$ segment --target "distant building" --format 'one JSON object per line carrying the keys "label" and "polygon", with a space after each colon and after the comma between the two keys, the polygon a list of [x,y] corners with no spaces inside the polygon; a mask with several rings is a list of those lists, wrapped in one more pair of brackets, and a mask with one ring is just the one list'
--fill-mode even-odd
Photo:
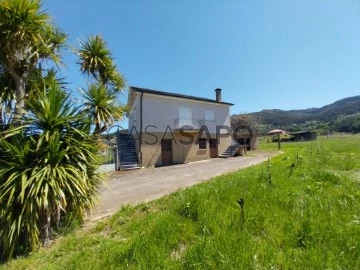
{"label": "distant building", "polygon": [[292,140],[295,141],[305,141],[316,140],[317,138],[317,133],[312,131],[301,131],[297,132],[290,133],[291,137],[292,135]]}
{"label": "distant building", "polygon": [[283,130],[277,129],[273,130],[272,130],[267,133],[270,135],[274,135],[279,134],[283,135],[287,134],[287,132]]}

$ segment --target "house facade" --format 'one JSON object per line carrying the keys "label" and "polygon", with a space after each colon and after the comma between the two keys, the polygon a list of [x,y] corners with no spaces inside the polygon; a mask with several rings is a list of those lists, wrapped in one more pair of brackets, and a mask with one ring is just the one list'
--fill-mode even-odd
{"label": "house facade", "polygon": [[231,145],[232,141],[230,127],[230,108],[233,104],[221,101],[221,89],[215,89],[215,99],[210,99],[154,90],[135,87],[130,87],[129,91],[128,104],[132,109],[129,115],[129,132],[134,140],[139,163],[145,167],[184,163],[218,157]]}

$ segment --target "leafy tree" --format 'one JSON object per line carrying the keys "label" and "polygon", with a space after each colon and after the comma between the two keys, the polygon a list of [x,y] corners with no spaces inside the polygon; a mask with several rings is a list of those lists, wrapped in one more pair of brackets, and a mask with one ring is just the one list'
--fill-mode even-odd
{"label": "leafy tree", "polygon": [[252,116],[248,114],[241,114],[237,115],[233,115],[231,118],[231,127],[233,131],[232,135],[234,140],[242,144],[250,145],[254,145],[250,147],[255,147],[256,141],[257,141],[258,125],[257,121],[254,116]]}
{"label": "leafy tree", "polygon": [[79,113],[80,108],[71,103],[68,95],[63,92],[59,85],[53,84],[46,90],[36,93],[32,100],[26,102],[30,113],[24,117],[25,124],[3,133],[0,142],[0,249],[4,258],[9,258],[13,253],[17,254],[35,250],[40,243],[47,243],[51,236],[52,228],[56,227],[62,218],[71,216],[79,218],[83,217],[84,213],[90,210],[94,202],[94,198],[103,179],[96,171],[97,165],[97,147],[93,136],[89,136],[91,121],[84,121],[84,115]]}
{"label": "leafy tree", "polygon": [[360,113],[356,114],[338,117],[336,121],[332,125],[334,130],[340,132],[356,133],[360,132]]}
{"label": "leafy tree", "polygon": [[14,86],[16,101],[15,114],[18,118],[24,113],[25,105],[26,84],[29,77],[35,69],[39,62],[51,59],[57,63],[60,62],[60,57],[59,52],[63,45],[66,39],[66,35],[52,25],[49,21],[49,15],[41,10],[41,4],[39,0],[0,0],[0,64],[5,71],[11,76]]}
{"label": "leafy tree", "polygon": [[233,115],[231,118],[231,122],[232,128],[236,128],[234,127],[241,125],[246,126],[251,128],[256,129],[258,125],[258,123],[257,119],[253,116],[249,114],[243,113],[244,114]]}
{"label": "leafy tree", "polygon": [[[233,115],[231,118],[231,127],[233,130],[237,130],[238,128],[238,133],[244,135],[250,134],[248,133],[250,132],[254,132],[256,131],[258,127],[258,123],[255,117],[249,114],[243,113],[245,114]],[[240,130],[239,127],[242,127]],[[235,136],[236,138],[236,134],[234,134]]]}

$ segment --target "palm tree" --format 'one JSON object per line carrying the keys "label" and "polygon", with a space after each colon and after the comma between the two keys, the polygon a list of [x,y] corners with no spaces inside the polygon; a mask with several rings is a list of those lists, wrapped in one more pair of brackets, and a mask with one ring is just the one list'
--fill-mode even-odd
{"label": "palm tree", "polygon": [[98,148],[94,141],[94,137],[89,135],[91,124],[74,104],[72,104],[68,96],[57,84],[53,84],[42,92],[38,92],[33,97],[38,102],[27,101],[29,113],[24,117],[25,124],[5,132],[0,133],[0,203],[0,246],[0,257],[7,258],[16,254],[22,254],[36,249],[40,243],[46,244],[49,240],[52,232],[61,219],[72,217],[82,218],[86,212],[92,208],[99,187],[103,180],[96,170],[98,162],[96,156]]}
{"label": "palm tree", "polygon": [[82,94],[85,99],[84,111],[93,121],[94,126],[95,124],[94,134],[98,134],[104,131],[116,120],[120,119],[128,109],[126,106],[120,106],[116,101],[117,95],[125,86],[125,78],[119,73],[111,55],[111,53],[102,37],[98,35],[90,36],[86,42],[80,42],[80,49],[75,52],[78,54],[78,63],[80,66],[80,71],[84,74],[93,78],[96,82],[91,84],[87,90],[82,89]]}
{"label": "palm tree", "polygon": [[66,39],[66,35],[49,23],[49,16],[41,10],[41,4],[40,0],[0,0],[0,64],[10,75],[14,81],[16,98],[16,103],[15,114],[19,117],[23,114],[25,103],[26,83],[30,75],[36,68],[37,63],[42,60],[46,60],[50,59],[56,62],[60,61],[59,51]]}
{"label": "palm tree", "polygon": [[66,88],[67,82],[66,82],[64,77],[60,77],[58,71],[53,68],[48,69],[44,70],[40,67],[42,66],[40,64],[39,67],[35,69],[31,75],[29,77],[26,86],[26,94],[27,96],[31,96],[31,94],[36,94],[36,92],[41,91],[45,90],[43,89],[47,89],[54,84],[56,84],[64,90],[68,89]]}
{"label": "palm tree", "polygon": [[15,90],[14,92],[15,87],[14,82],[10,74],[0,65],[0,129],[3,129],[5,126],[9,121],[9,119],[6,119],[6,113],[12,110],[12,102],[15,98]]}
{"label": "palm tree", "polygon": [[116,91],[120,91],[124,88],[125,84],[125,80],[121,74],[119,73],[111,55],[111,53],[102,37],[98,35],[90,36],[86,42],[80,42],[80,49],[75,51],[78,55],[78,63],[80,66],[80,71],[84,74],[91,76],[98,82],[104,85],[108,85],[112,87]]}
{"label": "palm tree", "polygon": [[121,119],[127,110],[127,106],[120,106],[117,102],[116,97],[116,93],[109,90],[107,86],[99,83],[95,84],[91,84],[87,90],[82,89],[81,93],[85,100],[83,112],[92,120],[95,127],[94,134],[98,134],[104,131],[116,120]]}
{"label": "palm tree", "polygon": [[[8,125],[11,121],[13,110],[13,102],[16,98],[15,87],[16,89],[15,83],[11,75],[0,65],[0,123],[0,127]],[[30,97],[38,91],[43,91],[43,89],[48,87],[55,83],[59,84],[59,86],[66,90],[67,83],[65,82],[65,78],[59,76],[57,71],[53,68],[46,70],[42,70],[40,64],[39,67],[35,68],[28,78],[25,88],[25,93],[26,97]]]}

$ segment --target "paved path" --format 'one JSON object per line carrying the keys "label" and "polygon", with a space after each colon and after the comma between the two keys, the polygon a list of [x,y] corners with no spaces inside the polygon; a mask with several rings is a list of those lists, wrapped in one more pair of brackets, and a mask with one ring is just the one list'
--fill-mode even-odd
{"label": "paved path", "polygon": [[100,203],[90,216],[91,220],[102,218],[115,212],[123,205],[128,204],[134,205],[143,202],[147,202],[159,198],[172,192],[178,189],[190,186],[207,180],[211,178],[228,172],[237,170],[251,166],[266,161],[270,154],[266,152],[255,151],[251,151],[251,156],[239,157],[224,159],[218,158],[178,165],[164,167],[118,172],[114,172],[109,175],[111,179],[109,185],[102,190],[100,197]]}

